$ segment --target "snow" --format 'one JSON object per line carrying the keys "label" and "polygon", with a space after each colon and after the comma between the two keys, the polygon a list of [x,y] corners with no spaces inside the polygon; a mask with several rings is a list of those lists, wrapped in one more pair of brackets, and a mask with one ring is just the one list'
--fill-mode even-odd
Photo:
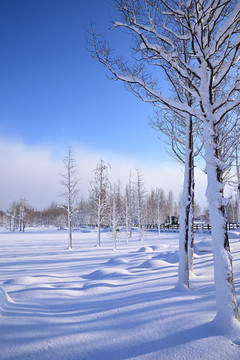
{"label": "snow", "polygon": [[211,239],[207,238],[209,239],[204,239],[200,241],[195,245],[195,249],[196,253],[203,252],[212,252],[212,244]]}
{"label": "snow", "polygon": [[[117,243],[117,250],[113,252],[112,240],[108,233],[102,234],[102,248],[96,248],[97,235],[95,231],[83,232],[77,231],[73,233],[73,249],[69,252],[67,231],[52,229],[28,229],[26,233],[10,233],[1,229],[0,237],[0,360],[32,359],[37,360],[106,360],[143,359],[180,360],[185,359],[200,360],[236,360],[240,358],[240,333],[230,334],[223,332],[214,319],[216,314],[212,252],[198,252],[194,257],[194,272],[190,277],[191,290],[180,291],[176,288],[178,265],[178,234],[162,232],[159,237],[157,233],[146,233],[144,244],[137,239],[138,234],[126,244],[124,239]],[[240,297],[240,229],[230,234],[236,288],[238,301]],[[209,241],[209,235],[198,233],[196,237],[196,248],[205,242]]]}

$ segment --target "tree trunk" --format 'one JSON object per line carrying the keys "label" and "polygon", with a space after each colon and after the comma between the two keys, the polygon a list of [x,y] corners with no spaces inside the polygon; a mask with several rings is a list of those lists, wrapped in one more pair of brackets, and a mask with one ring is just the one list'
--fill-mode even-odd
{"label": "tree trunk", "polygon": [[72,249],[72,228],[71,213],[70,199],[69,198],[68,209],[68,224],[69,240],[69,248]]}
{"label": "tree trunk", "polygon": [[128,244],[129,239],[130,235],[129,224],[129,213],[128,198],[128,194],[126,190],[125,206],[125,214],[126,230],[126,243]]}
{"label": "tree trunk", "polygon": [[129,188],[128,192],[129,190],[128,204],[129,220],[129,241],[132,237],[132,210],[133,212],[132,206],[133,208],[132,199],[132,191],[131,174],[131,170],[130,172],[129,179],[128,190]]}
{"label": "tree trunk", "polygon": [[98,208],[98,247],[100,247],[100,243],[101,229],[101,213],[100,215],[101,210],[102,209]]}
{"label": "tree trunk", "polygon": [[69,246],[71,250],[72,248],[72,226],[70,216],[69,218],[68,226],[69,228]]}
{"label": "tree trunk", "polygon": [[204,125],[204,141],[205,153],[206,169],[208,181],[207,189],[206,193],[209,205],[209,211],[211,226],[214,267],[214,273],[216,297],[216,303],[217,313],[216,318],[220,324],[225,326],[228,328],[232,326],[234,319],[239,319],[239,314],[233,277],[232,260],[229,243],[227,229],[227,223],[225,215],[225,200],[223,197],[223,192],[224,186],[222,182],[222,175],[221,164],[218,153],[217,144],[216,127],[210,122],[206,122]]}
{"label": "tree trunk", "polygon": [[157,223],[158,231],[158,236],[160,237],[161,230],[160,221],[160,204],[159,199],[157,199],[158,203],[157,204],[158,218],[158,225]]}
{"label": "tree trunk", "polygon": [[185,149],[185,161],[184,182],[182,195],[181,200],[180,228],[179,235],[179,258],[178,281],[178,286],[185,286],[189,289],[189,267],[192,262],[193,254],[193,242],[192,219],[192,213],[193,191],[193,185],[194,181],[193,176],[193,156],[192,121],[191,116],[186,117]]}
{"label": "tree trunk", "polygon": [[113,198],[113,205],[112,214],[113,222],[112,220],[113,230],[112,228],[113,234],[113,249],[115,252],[116,248],[117,233],[116,224],[116,209],[115,198]]}
{"label": "tree trunk", "polygon": [[139,208],[138,210],[138,225],[139,237],[139,241],[143,241],[143,234],[142,227],[141,216],[141,212]]}
{"label": "tree trunk", "polygon": [[11,233],[12,229],[12,217],[13,216],[9,215],[9,230]]}
{"label": "tree trunk", "polygon": [[71,190],[71,153],[69,149],[68,156],[68,219],[69,237],[69,246],[71,250],[72,248],[72,223],[71,219],[72,215],[72,211]]}
{"label": "tree trunk", "polygon": [[238,206],[237,211],[237,221],[239,225],[240,223],[240,169],[238,156],[239,150],[238,152],[238,147],[237,145],[236,152],[236,167],[237,183],[237,208]]}
{"label": "tree trunk", "polygon": [[191,145],[190,158],[189,160],[191,164],[190,166],[189,173],[189,177],[190,185],[189,190],[190,204],[188,216],[189,220],[188,221],[188,257],[189,271],[193,272],[194,270],[194,226],[193,228],[194,222],[193,212],[194,210],[194,193],[195,189],[194,170],[194,165],[193,148],[193,144],[192,133],[191,135],[191,141],[190,139]]}

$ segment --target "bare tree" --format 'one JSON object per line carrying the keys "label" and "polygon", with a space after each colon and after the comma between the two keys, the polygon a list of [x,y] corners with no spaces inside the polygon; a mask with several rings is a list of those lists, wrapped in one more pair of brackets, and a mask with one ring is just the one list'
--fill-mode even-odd
{"label": "bare tree", "polygon": [[163,190],[159,188],[158,187],[156,191],[157,199],[157,218],[158,234],[160,237],[161,227],[161,223],[163,220],[163,216],[166,204],[165,195]]}
{"label": "bare tree", "polygon": [[5,212],[1,210],[0,211],[0,226],[2,226],[7,227],[8,225],[8,218]]}
{"label": "bare tree", "polygon": [[124,220],[122,216],[123,205],[121,200],[122,200],[120,189],[120,183],[116,184],[118,185],[114,184],[111,188],[109,199],[109,212],[110,224],[111,228],[110,235],[112,237],[113,241],[113,248],[114,252],[116,250],[117,242],[118,241],[120,236],[120,232],[118,228],[118,226],[124,222]]}
{"label": "bare tree", "polygon": [[113,196],[112,201],[113,201],[112,206],[112,229],[114,244],[113,248],[114,252],[116,250],[117,234],[117,225],[116,208],[116,203],[115,196]]}
{"label": "bare tree", "polygon": [[144,226],[143,222],[144,210],[144,198],[146,190],[145,190],[143,178],[143,172],[138,169],[136,169],[136,174],[137,176],[135,184],[136,197],[137,203],[137,209],[136,207],[137,213],[137,219],[139,236],[139,240],[142,241],[144,240]]}
{"label": "bare tree", "polygon": [[125,215],[126,235],[126,241],[128,244],[129,239],[132,238],[132,234],[133,218],[133,188],[131,176],[131,171],[130,169],[129,179],[125,189]]}
{"label": "bare tree", "polygon": [[125,217],[126,235],[126,243],[128,244],[129,239],[131,236],[131,226],[130,209],[130,197],[131,195],[129,190],[129,186],[127,185],[126,184],[125,191],[125,198],[124,196],[125,202]]}
{"label": "bare tree", "polygon": [[76,213],[77,209],[77,200],[79,191],[78,187],[79,183],[77,172],[76,161],[73,152],[72,147],[69,147],[67,152],[64,158],[63,162],[66,172],[60,175],[62,176],[61,184],[67,189],[61,195],[66,201],[66,205],[61,206],[67,211],[68,219],[68,224],[69,244],[69,248],[72,249],[72,221],[74,213]]}
{"label": "bare tree", "polygon": [[233,197],[234,196],[231,196],[228,201],[226,209],[227,217],[228,222],[233,223],[237,223],[238,213],[238,205],[237,196]]}
{"label": "bare tree", "polygon": [[[137,11],[144,11],[140,1],[116,1],[119,10],[124,20],[127,19],[127,23],[116,23],[114,27],[124,27],[133,30],[136,44],[134,50],[136,54],[140,54],[138,59],[141,63],[139,67],[133,67],[133,73],[142,76],[132,77],[132,72],[126,76],[124,76],[127,72],[131,71],[126,64],[118,59],[111,60],[111,50],[101,43],[99,44],[97,36],[93,32],[93,43],[95,48],[95,52],[94,56],[101,62],[105,64],[113,74],[115,79],[119,79],[125,82],[130,90],[142,100],[150,102],[158,106],[159,100],[154,87],[156,84],[145,70],[143,63],[147,61],[147,66],[152,65],[156,65],[161,66],[173,87],[177,99],[183,106],[185,102],[191,107],[193,100],[191,93],[181,86],[177,86],[179,75],[175,73],[168,61],[158,63],[159,57],[156,51],[153,57],[151,53],[153,49],[149,48],[146,42],[145,31],[148,32],[143,25],[132,22],[132,18],[136,21]],[[167,103],[163,103],[165,106],[161,109],[166,112],[174,115],[175,120],[170,122],[170,129],[162,124],[151,122],[152,126],[171,138],[172,149],[179,159],[183,160],[185,166],[184,181],[181,204],[180,231],[179,245],[180,249],[179,272],[179,285],[185,284],[189,288],[189,263],[193,269],[193,245],[194,241],[192,208],[194,200],[194,174],[193,131],[193,115],[177,111]],[[153,5],[151,1],[145,3],[146,7],[146,14],[149,19],[152,26],[155,26],[159,19],[150,19],[150,10]],[[187,55],[187,43],[183,41],[181,44],[181,51],[184,56],[184,60],[189,63]],[[185,26],[180,20],[177,24],[181,36],[184,37],[185,31]],[[193,76],[189,73],[189,78],[182,78],[181,81],[187,83],[187,88],[190,89]],[[123,76],[120,76],[115,70],[113,63],[114,60]],[[155,95],[147,90],[149,83]],[[146,98],[143,97],[142,86],[146,92]],[[173,39],[173,34],[169,33],[169,40]],[[152,35],[150,30],[150,39]],[[139,52],[139,45],[141,49]]]}
{"label": "bare tree", "polygon": [[27,212],[27,202],[25,198],[21,198],[18,204],[19,212],[19,230],[23,232],[25,231],[26,222]]}
{"label": "bare tree", "polygon": [[15,232],[16,231],[17,221],[17,202],[15,201],[13,201],[10,205],[8,210],[7,213],[6,213],[9,219],[9,229],[11,232]]}
{"label": "bare tree", "polygon": [[[217,313],[217,317],[225,324],[232,326],[234,318],[239,320],[238,309],[233,278],[232,262],[226,224],[223,176],[224,165],[220,159],[219,136],[218,129],[226,115],[235,109],[240,103],[239,91],[240,87],[240,80],[238,63],[239,59],[240,37],[239,31],[240,9],[239,1],[200,0],[177,2],[173,0],[120,0],[115,2],[120,19],[114,24],[113,29],[125,29],[133,35],[131,41],[135,61],[124,61],[120,58],[114,58],[110,47],[93,32],[92,37],[95,58],[107,67],[112,74],[114,79],[123,81],[130,91],[143,100],[164,109],[168,109],[186,117],[195,117],[202,122],[204,130],[204,147],[208,185],[206,194],[208,199],[212,232]],[[175,75],[176,82],[170,84],[174,87],[179,87],[194,100],[194,106],[188,103],[188,98],[174,99],[163,94],[159,85],[157,68],[165,70],[169,68]],[[179,264],[179,276],[180,284],[188,285],[186,264],[182,270]],[[186,242],[180,241],[180,262],[186,260]],[[151,73],[148,69],[153,65],[155,71]],[[179,23],[184,30],[184,34],[179,29]],[[152,73],[156,74],[154,79]]]}
{"label": "bare tree", "polygon": [[108,170],[111,166],[109,164],[105,164],[103,160],[100,160],[100,162],[96,167],[94,171],[95,177],[94,175],[94,180],[91,184],[91,190],[90,194],[97,217],[98,235],[98,247],[100,247],[101,243],[101,228],[103,219],[106,213],[106,212],[108,205],[107,197],[109,189],[110,184],[108,176]]}
{"label": "bare tree", "polygon": [[166,208],[167,210],[166,203],[165,194],[163,190],[164,189],[158,188],[154,189],[151,189],[150,193],[146,195],[146,222],[149,226],[154,228],[156,225],[158,230],[158,234],[160,237],[161,229],[161,225],[166,219]]}

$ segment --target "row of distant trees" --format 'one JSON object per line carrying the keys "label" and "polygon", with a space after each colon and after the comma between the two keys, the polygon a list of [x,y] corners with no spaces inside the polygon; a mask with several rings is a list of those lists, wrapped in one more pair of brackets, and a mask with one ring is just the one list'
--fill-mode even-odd
{"label": "row of distant trees", "polygon": [[[114,203],[115,209],[115,213],[117,226],[125,226],[132,227],[157,226],[158,224],[169,223],[179,218],[179,201],[175,201],[172,190],[167,193],[161,188],[154,189],[147,191],[145,186],[143,173],[139,170],[130,171],[128,183],[123,185],[120,181],[114,184],[110,183],[109,176],[110,165],[101,160],[94,170],[94,177],[88,194],[84,196],[80,196],[80,189],[77,183],[77,171],[70,175],[70,184],[75,184],[74,189],[74,193],[68,190],[68,184],[62,180],[65,190],[62,194],[62,201],[60,204],[52,202],[48,208],[41,209],[35,209],[24,199],[13,201],[5,212],[0,211],[0,225],[8,227],[10,231],[24,231],[26,226],[55,226],[61,228],[67,228],[69,225],[68,213],[70,213],[71,223],[71,227],[79,227],[88,225],[95,226],[100,225],[99,228],[112,226],[112,209]],[[71,153],[71,158],[73,161],[73,157],[72,149],[68,149]],[[197,211],[199,215],[199,207],[197,204]]]}
{"label": "row of distant trees", "polygon": [[[180,211],[180,203],[174,199],[172,190],[167,193],[163,189],[157,188],[147,192],[144,181],[144,174],[139,170],[130,171],[129,176],[128,183],[123,185],[119,180],[117,183],[112,184],[109,179],[109,173],[111,166],[102,160],[95,166],[93,179],[88,196],[80,196],[78,170],[76,164],[76,159],[70,146],[63,161],[65,167],[65,171],[61,176],[61,180],[64,190],[62,194],[62,205],[52,202],[49,207],[41,210],[35,209],[29,205],[26,199],[22,198],[20,200],[12,202],[6,212],[0,211],[0,225],[8,227],[10,231],[24,231],[26,226],[55,226],[59,228],[68,228],[86,226],[97,226],[99,230],[98,239],[98,244],[100,247],[100,232],[102,227],[116,227],[125,226],[128,233],[128,237],[131,237],[131,229],[135,227],[139,228],[139,236],[141,240],[143,236],[143,229],[147,227],[154,227],[160,229],[160,225],[174,222],[178,222]],[[235,221],[237,214],[237,206],[236,201],[230,201],[228,207],[229,221]],[[199,205],[195,203],[195,218],[200,218],[207,223],[208,220],[208,214],[206,210],[202,211]],[[71,233],[69,246],[72,247]]]}
{"label": "row of distant trees", "polygon": [[[94,179],[91,183],[91,188],[88,195],[79,197],[80,189],[78,186],[78,176],[77,169],[74,165],[75,172],[69,177],[73,183],[76,183],[74,196],[71,200],[71,224],[73,227],[90,226],[99,226],[99,230],[104,227],[123,226],[128,229],[128,236],[131,237],[131,229],[135,227],[143,229],[147,227],[160,229],[160,225],[175,223],[179,221],[180,211],[180,201],[175,199],[172,191],[167,192],[161,188],[152,189],[151,191],[146,191],[144,180],[144,174],[139,170],[130,171],[128,183],[123,185],[120,181],[114,184],[110,184],[109,175],[110,165],[101,160],[94,170]],[[25,227],[54,226],[60,228],[68,228],[68,191],[64,191],[62,195],[63,197],[63,203],[59,204],[52,202],[49,207],[42,209],[35,209],[23,198],[12,202],[6,212],[0,211],[0,225],[5,226],[11,231],[24,231]],[[236,223],[238,220],[238,196],[229,198],[227,206],[227,214],[228,222]],[[209,223],[209,217],[207,209],[201,209],[200,204],[194,203],[194,219]],[[71,147],[66,154],[75,161]],[[68,183],[62,182],[66,189],[68,189]],[[115,219],[113,225],[113,209],[115,213]],[[140,238],[144,234],[139,231]]]}
{"label": "row of distant trees", "polygon": [[[66,228],[68,224],[67,219],[67,213],[63,207],[53,201],[48,208],[40,209],[34,209],[24,198],[11,203],[7,211],[0,211],[0,226],[5,226],[11,231],[24,231],[26,226],[31,227],[48,226],[52,226],[60,228]],[[161,224],[172,223],[179,220],[179,203],[174,200],[172,190],[166,194],[165,190],[161,189],[154,189],[144,194],[144,213],[143,226],[153,227],[157,228],[157,220],[158,208],[160,211],[160,220]],[[83,197],[79,202],[78,206],[73,218],[73,227],[89,226],[97,226],[97,215],[93,208],[93,204],[89,197],[86,201]],[[117,211],[120,211],[120,216],[118,213],[118,226],[125,226],[124,202],[126,201],[121,183],[118,183],[118,202]],[[237,223],[238,215],[238,203],[237,198],[229,198],[227,209],[227,214],[228,222],[233,223]],[[209,216],[206,208],[202,209],[198,204],[195,204],[195,219],[208,223],[209,221]],[[106,227],[111,225],[109,216],[105,216],[104,221],[102,225]],[[137,226],[136,215],[133,222],[133,226]],[[157,199],[159,194],[161,194],[161,201],[158,203]],[[173,212],[168,210],[173,208]],[[136,214],[136,208],[133,212]]]}

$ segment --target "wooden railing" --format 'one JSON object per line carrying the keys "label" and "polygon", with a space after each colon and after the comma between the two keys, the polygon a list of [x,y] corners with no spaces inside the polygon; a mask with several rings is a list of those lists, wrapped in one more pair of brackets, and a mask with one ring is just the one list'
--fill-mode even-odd
{"label": "wooden railing", "polygon": [[[160,230],[165,230],[178,231],[180,226],[180,224],[161,224],[160,226]],[[211,225],[209,224],[194,224],[194,231],[211,231]],[[239,226],[240,228],[240,224],[236,223],[227,223],[227,229],[229,230],[233,230],[238,228]],[[146,226],[147,231],[148,230],[152,230],[155,231],[159,228],[157,227],[159,226],[150,224]]]}

